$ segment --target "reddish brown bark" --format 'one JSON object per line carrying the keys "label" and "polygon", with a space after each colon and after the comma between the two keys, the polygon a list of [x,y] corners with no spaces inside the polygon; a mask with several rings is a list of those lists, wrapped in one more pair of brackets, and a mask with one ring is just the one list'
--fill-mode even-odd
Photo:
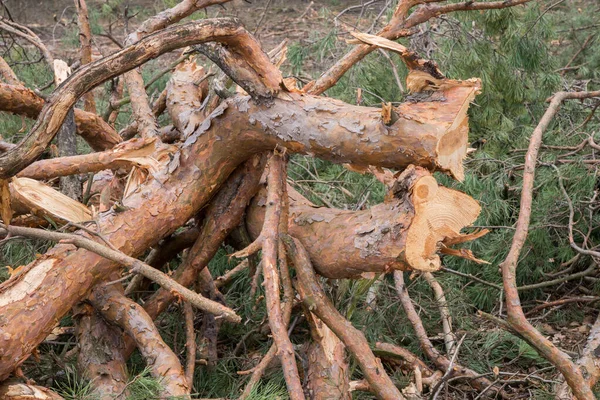
{"label": "reddish brown bark", "polygon": [[375,395],[379,398],[385,400],[400,400],[405,398],[396,387],[386,372],[380,360],[374,356],[363,333],[357,329],[337,311],[322,289],[310,263],[309,256],[299,241],[287,236],[285,242],[288,253],[296,269],[298,280],[297,289],[305,305],[311,310],[340,338],[356,360]]}
{"label": "reddish brown bark", "polygon": [[[443,110],[449,108],[452,121],[460,108],[455,103],[463,104],[473,93],[472,89],[456,87],[444,95],[455,100],[426,103],[440,112],[419,124],[401,119],[389,128],[380,121],[379,110],[349,106],[329,99],[291,93],[272,99],[269,104],[258,104],[246,97],[234,97],[219,106],[171,158],[166,158],[149,179],[122,201],[127,211],[119,212],[109,211],[98,216],[98,228],[114,246],[129,255],[136,257],[184,224],[204,206],[235,168],[253,154],[272,149],[278,144],[293,152],[308,152],[331,161],[398,167],[404,166],[412,159],[397,149],[423,146],[418,140],[406,142],[398,136],[410,136],[404,129],[416,129],[421,132],[439,131],[439,126],[452,126]],[[0,322],[0,377],[4,377],[25,359],[61,317],[96,284],[119,266],[85,250],[76,250],[70,245],[60,245],[25,268],[23,273],[0,286],[0,312],[4,317]],[[1,156],[3,167],[12,166],[1,173],[10,175],[35,158],[55,133],[55,129],[76,97],[105,80],[175,47],[215,39],[228,43],[231,49],[251,41],[253,48],[260,48],[233,20],[207,20],[169,28],[100,61],[81,68],[59,88],[42,113],[33,131],[17,148]],[[282,78],[259,49],[254,55],[253,65],[264,65],[261,77],[252,77],[252,83],[236,82],[251,91],[273,96]],[[37,321],[27,332],[15,331],[17,326],[28,325],[30,321]],[[429,164],[432,160],[415,156],[416,161]]]}
{"label": "reddish brown bark", "polygon": [[107,324],[94,308],[87,304],[77,308],[76,316],[77,320],[78,369],[83,372],[84,377],[90,381],[94,388],[94,396],[102,400],[125,399],[127,394],[126,387],[128,377],[126,363],[122,355],[123,343],[122,332],[118,327]]}
{"label": "reddish brown bark", "polygon": [[[399,197],[362,211],[353,211],[316,207],[293,189],[289,187],[290,207],[290,214],[289,218],[290,234],[295,236],[308,250],[315,269],[320,275],[332,278],[347,278],[372,277],[374,273],[380,273],[395,269],[419,268],[421,263],[412,263],[406,257],[406,244],[410,237],[409,232],[415,221],[414,192],[413,182],[422,182],[406,173],[405,189],[399,193]],[[258,237],[264,216],[264,193],[260,193],[251,204],[246,220],[249,231],[253,237]],[[445,204],[447,216],[460,214],[461,206],[473,200],[457,192],[449,191],[454,195],[459,195],[461,200],[453,204],[449,202]],[[419,227],[418,232],[430,241],[427,258],[435,256],[437,243],[444,239],[425,232],[432,229]],[[424,176],[429,180],[428,173],[422,169],[412,172],[420,178]],[[450,191],[441,187],[437,190]],[[413,247],[421,247],[416,242]],[[439,266],[439,257],[436,261]]]}
{"label": "reddish brown bark", "polygon": [[167,344],[165,344],[152,320],[140,305],[125,297],[116,288],[109,286],[103,286],[95,289],[91,298],[92,303],[105,319],[118,325],[132,337],[155,378],[160,379],[164,389],[164,396],[181,396],[189,399],[189,388],[183,368],[176,355]]}
{"label": "reddish brown bark", "polygon": [[304,396],[296,363],[294,349],[287,331],[287,323],[283,316],[280,297],[280,279],[278,267],[279,233],[284,234],[288,232],[279,232],[282,219],[286,180],[287,175],[282,155],[275,151],[271,156],[268,167],[269,171],[267,181],[268,188],[267,195],[267,203],[261,235],[264,239],[262,246],[263,256],[262,256],[265,297],[269,324],[274,342],[277,347],[277,354],[281,362],[289,395],[292,400],[303,400]]}
{"label": "reddish brown bark", "polygon": [[139,165],[138,159],[148,157],[154,155],[159,148],[167,148],[160,143],[154,138],[152,139],[132,139],[126,142],[122,142],[115,147],[107,151],[66,157],[61,157],[36,161],[17,174],[18,177],[25,177],[40,180],[45,180],[61,176],[97,172],[108,169],[115,170],[121,168],[128,170],[134,166]]}

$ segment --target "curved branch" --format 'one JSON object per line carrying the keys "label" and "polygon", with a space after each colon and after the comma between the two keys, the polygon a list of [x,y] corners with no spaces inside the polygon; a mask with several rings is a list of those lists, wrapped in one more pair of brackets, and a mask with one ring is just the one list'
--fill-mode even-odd
{"label": "curved branch", "polygon": [[339,313],[327,297],[320,285],[311,265],[307,252],[298,240],[285,235],[283,239],[289,255],[296,269],[298,280],[297,288],[303,301],[309,309],[323,321],[340,339],[352,354],[358,363],[370,386],[379,398],[385,400],[401,400],[405,399],[387,374],[380,360],[374,356],[363,333],[355,327]]}
{"label": "curved branch", "polygon": [[140,305],[127,298],[116,289],[113,285],[96,287],[90,299],[95,308],[100,312],[105,319],[119,326],[132,337],[155,378],[160,379],[164,389],[164,394],[168,396],[180,396],[189,399],[189,388],[183,368],[177,356],[162,339],[158,330],[151,319]]}
{"label": "curved branch", "polygon": [[563,101],[569,99],[583,99],[600,96],[600,91],[593,92],[559,92],[554,95],[547,110],[534,130],[531,137],[525,159],[519,215],[510,249],[505,259],[500,265],[502,272],[507,308],[508,323],[514,329],[561,372],[577,398],[581,400],[594,398],[592,391],[585,381],[579,368],[571,361],[570,357],[558,348],[535,328],[525,317],[520,302],[516,281],[516,270],[520,254],[528,234],[532,208],[532,196],[537,158],[542,141],[543,134],[558,111]]}

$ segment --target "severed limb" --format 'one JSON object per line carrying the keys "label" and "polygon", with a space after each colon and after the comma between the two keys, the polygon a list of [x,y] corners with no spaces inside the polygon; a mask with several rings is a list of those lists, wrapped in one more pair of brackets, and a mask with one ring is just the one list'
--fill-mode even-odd
{"label": "severed limb", "polygon": [[423,324],[414,307],[405,284],[402,271],[394,271],[394,275],[396,290],[408,319],[412,325],[420,344],[422,350],[433,363],[439,368],[449,373],[449,377],[461,376],[468,380],[479,390],[491,391],[500,395],[504,398],[511,398],[501,389],[493,388],[493,383],[486,378],[481,376],[476,372],[451,361],[438,352],[429,339]]}
{"label": "severed limb", "polygon": [[33,179],[25,178],[13,178],[8,185],[10,192],[10,204],[15,214],[31,214],[37,217],[53,221],[55,224],[62,225],[70,222],[75,223],[80,223],[92,220],[92,212],[84,205],[49,186]]}
{"label": "severed limb", "polygon": [[[162,144],[156,138],[144,139],[135,139],[135,138],[119,144],[111,149],[106,151],[66,157],[61,157],[36,161],[17,174],[17,177],[24,177],[39,180],[46,180],[61,176],[90,173],[110,169],[115,170],[120,168],[128,170],[135,166],[148,167],[151,160],[157,158],[157,152],[172,153],[173,149],[168,146]],[[142,163],[144,159],[147,163]]]}
{"label": "severed limb", "polygon": [[324,292],[314,272],[307,252],[299,241],[289,236],[283,237],[289,256],[295,267],[298,279],[296,288],[301,296],[303,303],[327,325],[341,340],[351,353],[359,365],[374,394],[379,398],[385,400],[400,400],[405,398],[396,387],[386,372],[380,360],[374,356],[363,333],[357,329],[337,311]]}
{"label": "severed limb", "polygon": [[[444,238],[458,236],[461,228],[473,222],[477,217],[479,206],[473,199],[461,193],[439,186],[425,169],[411,167],[400,175],[396,195],[387,202],[374,206],[367,210],[355,211],[341,210],[315,206],[293,189],[289,188],[290,206],[289,224],[291,233],[307,248],[316,271],[323,276],[335,279],[369,277],[374,273],[383,273],[392,269],[410,269],[430,271],[442,267],[436,252]],[[251,237],[259,237],[264,215],[265,196],[262,192],[251,203],[246,220]]]}
{"label": "severed limb", "polygon": [[168,396],[180,396],[184,398],[189,398],[190,389],[182,366],[176,354],[165,344],[152,320],[140,305],[127,298],[112,285],[102,285],[95,288],[90,299],[95,308],[109,321],[116,324],[132,337],[155,378],[159,379],[163,387],[163,395]]}

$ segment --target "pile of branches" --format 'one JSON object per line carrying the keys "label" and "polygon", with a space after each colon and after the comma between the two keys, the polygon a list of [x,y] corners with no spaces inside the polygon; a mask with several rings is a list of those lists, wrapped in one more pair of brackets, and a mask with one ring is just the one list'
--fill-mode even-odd
{"label": "pile of branches", "polygon": [[[349,399],[353,390],[367,391],[382,399],[420,398],[427,392],[435,399],[449,381],[465,381],[482,395],[514,398],[516,391],[500,378],[493,380],[458,364],[457,357],[462,341],[454,337],[442,289],[431,273],[441,268],[440,253],[480,262],[469,250],[450,247],[479,238],[485,231],[462,234],[461,230],[474,222],[481,208],[466,194],[440,186],[432,175],[435,170],[463,180],[463,160],[468,152],[468,105],[482,88],[478,79],[448,80],[432,61],[422,59],[393,40],[412,35],[417,26],[448,12],[505,8],[522,4],[528,0],[447,3],[443,1],[400,0],[389,23],[376,36],[353,31],[355,47],[319,78],[299,88],[294,79],[282,77],[278,67],[285,58],[285,44],[265,55],[258,41],[234,19],[211,19],[175,24],[199,9],[228,0],[185,0],[142,23],[138,29],[126,37],[121,50],[91,63],[90,32],[85,1],[76,0],[81,37],[81,61],[74,71],[52,55],[33,31],[8,19],[0,19],[0,29],[39,48],[55,74],[56,89],[45,99],[23,85],[5,61],[1,60],[0,109],[37,120],[19,144],[2,142],[0,158],[2,242],[18,237],[50,240],[58,244],[29,264],[16,268],[0,287],[0,392],[7,400],[32,393],[35,398],[61,398],[56,394],[24,378],[21,366],[68,315],[75,317],[78,371],[90,381],[98,398],[127,398],[126,361],[137,347],[151,372],[162,384],[161,396],[190,398],[196,359],[195,307],[210,321],[202,332],[209,345],[209,363],[217,362],[216,341],[220,325],[242,323],[236,311],[226,305],[220,290],[243,268],[249,268],[254,292],[262,275],[272,347],[252,369],[240,399],[247,398],[273,359],[279,361],[291,399]],[[578,399],[593,399],[591,388],[600,374],[593,362],[584,375],[575,363],[527,321],[520,306],[515,280],[518,257],[527,234],[535,163],[543,131],[563,100],[598,96],[592,92],[557,93],[534,134],[527,154],[519,220],[510,252],[502,266],[508,320],[495,321],[526,340],[557,367]],[[371,278],[393,272],[400,301],[430,363],[392,343],[377,343],[373,351],[365,337],[331,303],[318,276],[335,279]],[[286,185],[287,158],[294,153],[308,154],[374,175],[389,188],[386,201],[367,210],[354,211],[320,208]],[[399,53],[410,72],[406,84],[412,94],[410,101],[395,107],[388,103],[379,108],[360,107],[320,96],[366,55],[378,48]],[[443,318],[446,355],[434,348],[404,285],[403,271],[419,271],[435,291]],[[151,105],[138,67],[157,56],[184,48],[165,91]],[[185,365],[161,337],[153,321],[175,301],[183,302],[187,337]],[[306,319],[311,329],[307,368],[299,368],[289,332],[294,311]],[[223,277],[212,277],[206,266],[226,239],[241,247],[231,257],[246,259]],[[111,94],[111,105],[103,117],[98,116],[92,89],[121,75]],[[390,377],[380,358],[393,359],[411,376],[411,384],[400,389]],[[120,108],[129,100],[135,121],[120,132],[113,127]],[[96,152],[78,155],[72,145],[75,132]],[[358,365],[365,380],[350,381],[347,351]],[[138,303],[131,296],[153,282],[161,287]],[[169,260],[184,252],[184,260],[172,275],[162,272]],[[223,72],[213,75],[197,64],[202,54]],[[58,156],[40,160],[58,134]],[[156,119],[166,110],[173,125],[160,127]],[[91,174],[84,186],[73,175]],[[84,96],[84,110],[72,107]],[[59,178],[61,192],[48,184]],[[130,99],[122,98],[125,85]]]}

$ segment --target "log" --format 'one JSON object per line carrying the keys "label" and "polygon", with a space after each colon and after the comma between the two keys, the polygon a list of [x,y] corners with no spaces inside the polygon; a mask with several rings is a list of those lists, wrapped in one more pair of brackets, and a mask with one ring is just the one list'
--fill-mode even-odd
{"label": "log", "polygon": [[[459,236],[461,229],[473,223],[479,214],[480,208],[477,202],[463,193],[439,186],[428,172],[421,168],[409,168],[399,179],[405,186],[405,190],[392,200],[363,211],[353,211],[316,207],[292,188],[288,188],[290,199],[289,225],[291,234],[307,248],[316,271],[321,275],[330,278],[372,278],[374,274],[387,272],[391,269],[431,271],[441,269],[441,262],[437,253],[443,240]],[[265,196],[262,191],[253,201],[249,208],[246,221],[249,232],[254,239],[259,235],[264,215]]]}

